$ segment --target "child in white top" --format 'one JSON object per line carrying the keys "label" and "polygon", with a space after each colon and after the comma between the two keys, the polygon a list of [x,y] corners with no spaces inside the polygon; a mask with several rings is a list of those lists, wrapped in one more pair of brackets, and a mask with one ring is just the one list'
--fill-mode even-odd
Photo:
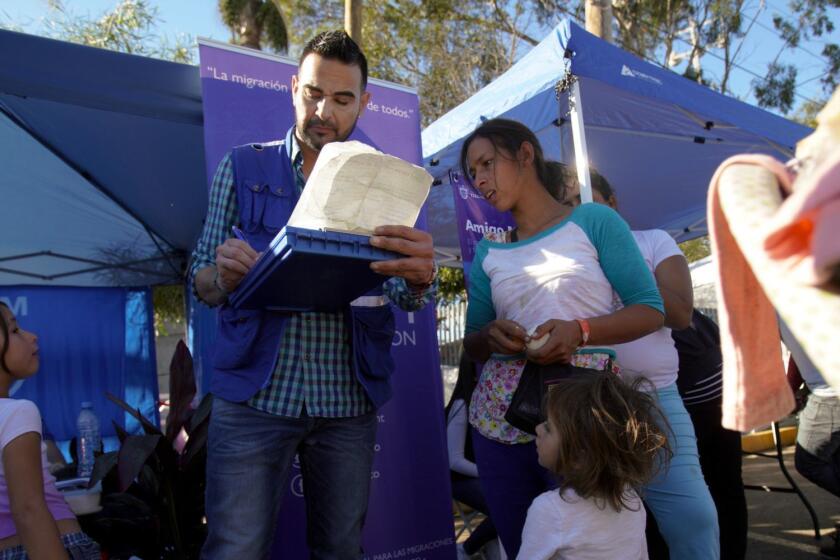
{"label": "child in white top", "polygon": [[9,398],[10,388],[15,381],[32,377],[39,368],[39,360],[37,336],[21,328],[12,312],[4,303],[0,302],[0,458],[0,560],[33,560],[50,559],[97,560],[101,557],[98,545],[82,532],[74,514],[56,488],[54,477],[50,474],[46,465],[46,448],[41,437],[41,418],[36,405],[29,401]]}
{"label": "child in white top", "polygon": [[576,376],[553,386],[547,398],[546,413],[548,420],[537,428],[537,450],[540,464],[558,475],[559,488],[542,494],[535,499],[527,514],[518,560],[580,560],[599,559],[622,560],[646,560],[648,556],[645,535],[646,515],[637,491],[656,473],[663,458],[669,453],[667,436],[659,427],[661,416],[652,397],[626,384],[612,372]]}

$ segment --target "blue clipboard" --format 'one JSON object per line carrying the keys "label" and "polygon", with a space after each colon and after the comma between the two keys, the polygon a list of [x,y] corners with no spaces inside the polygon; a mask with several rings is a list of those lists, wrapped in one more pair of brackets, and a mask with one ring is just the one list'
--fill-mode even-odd
{"label": "blue clipboard", "polygon": [[388,277],[373,272],[369,266],[372,261],[397,259],[406,256],[371,246],[368,236],[341,232],[313,230],[286,226],[277,235],[236,289],[229,295],[229,304],[235,308],[298,312],[313,311],[334,311],[342,309],[355,299],[383,283]]}

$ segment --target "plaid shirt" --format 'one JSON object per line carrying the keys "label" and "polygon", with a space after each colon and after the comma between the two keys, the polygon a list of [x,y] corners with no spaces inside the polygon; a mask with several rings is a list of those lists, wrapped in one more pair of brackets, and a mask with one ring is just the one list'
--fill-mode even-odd
{"label": "plaid shirt", "polygon": [[[372,406],[363,388],[356,378],[352,366],[349,333],[345,325],[344,312],[310,312],[295,314],[289,319],[280,345],[278,361],[269,383],[249,400],[248,404],[254,408],[280,416],[299,417],[303,411],[313,417],[351,417],[370,412]],[[189,273],[194,292],[196,271],[209,266],[215,266],[215,248],[229,238],[232,226],[238,223],[238,208],[231,155],[227,154],[219,164],[211,185],[207,220],[193,255]],[[384,282],[384,291],[387,297],[400,308],[407,311],[419,310],[433,299],[435,286],[422,291],[415,291],[409,288],[403,279],[394,277]],[[291,153],[298,194],[303,190],[306,182],[302,171],[303,157],[294,135]]]}

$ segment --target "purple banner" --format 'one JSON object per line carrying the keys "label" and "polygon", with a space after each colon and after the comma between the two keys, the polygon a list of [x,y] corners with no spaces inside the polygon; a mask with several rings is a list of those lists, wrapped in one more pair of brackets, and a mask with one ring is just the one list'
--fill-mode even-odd
{"label": "purple banner", "polygon": [[[442,388],[433,305],[417,313],[397,312],[397,329],[392,349],[398,368],[392,379],[394,398],[378,412],[379,425],[368,513],[363,536],[364,560],[406,559],[429,560],[454,558],[454,531],[443,413]],[[219,160],[235,145],[283,138],[294,119],[291,95],[291,78],[296,69],[296,62],[226,45],[202,41],[199,48],[204,112],[205,144],[208,178],[212,177]],[[372,97],[352,136],[385,152],[421,165],[420,124],[416,92],[372,80],[368,87]],[[305,542],[305,512],[299,463],[294,463],[289,483],[289,491],[282,505],[272,558],[289,560],[309,557]],[[418,227],[425,228],[425,213],[421,213]]]}
{"label": "purple banner", "polygon": [[499,212],[476,191],[469,182],[460,172],[450,171],[450,183],[452,188],[460,243],[463,266],[466,284],[469,285],[469,272],[475,253],[475,247],[487,232],[499,232],[513,229],[515,225],[512,216],[506,212]]}

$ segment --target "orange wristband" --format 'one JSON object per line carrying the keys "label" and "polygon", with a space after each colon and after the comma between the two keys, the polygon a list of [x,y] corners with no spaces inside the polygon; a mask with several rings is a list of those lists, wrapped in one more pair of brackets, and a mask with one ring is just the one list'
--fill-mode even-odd
{"label": "orange wristband", "polygon": [[590,325],[586,319],[574,319],[578,323],[581,330],[581,342],[579,346],[580,347],[586,346],[590,337]]}

